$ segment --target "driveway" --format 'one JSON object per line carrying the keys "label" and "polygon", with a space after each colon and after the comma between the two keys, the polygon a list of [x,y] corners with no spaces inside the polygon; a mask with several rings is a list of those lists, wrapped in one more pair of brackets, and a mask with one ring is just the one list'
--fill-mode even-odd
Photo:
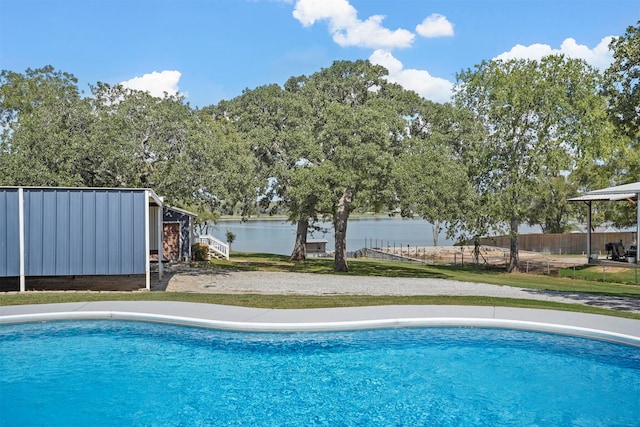
{"label": "driveway", "polygon": [[155,289],[170,292],[187,292],[229,294],[319,295],[329,296],[350,295],[383,295],[396,296],[439,295],[480,296],[550,301],[573,304],[580,304],[629,312],[640,313],[640,299],[598,295],[585,293],[549,291],[433,278],[398,278],[273,272],[255,271],[245,272],[204,269],[184,269],[168,273],[163,282]]}

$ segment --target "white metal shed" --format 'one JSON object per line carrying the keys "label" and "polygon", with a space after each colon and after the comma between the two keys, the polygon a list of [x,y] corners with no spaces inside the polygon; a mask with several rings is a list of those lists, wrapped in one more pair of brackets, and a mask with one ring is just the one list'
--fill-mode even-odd
{"label": "white metal shed", "polygon": [[[19,278],[19,291],[26,291],[25,281],[30,277],[144,275],[146,288],[150,290],[150,256],[152,241],[162,242],[162,200],[150,189],[34,187],[0,187],[0,278]],[[158,275],[162,278],[162,262],[158,262]]]}

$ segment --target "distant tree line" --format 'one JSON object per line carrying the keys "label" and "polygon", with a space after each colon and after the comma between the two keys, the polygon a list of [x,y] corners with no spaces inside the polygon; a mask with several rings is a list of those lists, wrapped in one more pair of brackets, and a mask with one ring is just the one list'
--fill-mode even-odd
{"label": "distant tree line", "polygon": [[[191,107],[181,96],[152,97],[147,93],[101,83],[91,86],[89,95],[81,92],[73,75],[47,67],[19,72],[3,70],[0,75],[0,186],[149,187],[165,197],[170,204],[196,211],[204,219],[214,219],[220,211],[249,217],[259,211],[280,209],[298,226],[291,259],[304,261],[306,235],[322,221],[332,221],[336,239],[334,270],[347,272],[346,237],[349,214],[360,211],[400,210],[401,214],[421,217],[433,224],[435,240],[442,231],[465,240],[496,230],[511,234],[510,271],[518,269],[518,227],[524,223],[541,226],[544,232],[567,232],[569,220],[583,214],[566,200],[584,190],[640,180],[640,22],[611,43],[615,61],[603,74],[583,61],[556,55],[537,60],[485,61],[458,74],[452,103],[436,104],[387,81],[387,69],[366,61],[340,61],[309,76],[293,76],[282,86],[274,84],[246,90],[238,97],[199,109]],[[597,209],[596,219],[627,226],[635,221],[631,206],[610,203]]]}

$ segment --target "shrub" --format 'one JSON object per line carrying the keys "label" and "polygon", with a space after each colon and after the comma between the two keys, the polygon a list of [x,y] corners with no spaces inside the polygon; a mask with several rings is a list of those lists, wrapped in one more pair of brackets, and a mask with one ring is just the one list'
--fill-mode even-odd
{"label": "shrub", "polygon": [[204,243],[197,243],[192,245],[191,249],[192,255],[192,261],[209,261],[209,246]]}

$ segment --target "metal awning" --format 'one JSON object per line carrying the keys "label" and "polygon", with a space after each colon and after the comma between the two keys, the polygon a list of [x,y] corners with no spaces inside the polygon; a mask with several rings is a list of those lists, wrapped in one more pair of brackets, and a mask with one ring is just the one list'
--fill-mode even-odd
{"label": "metal awning", "polygon": [[599,195],[616,194],[631,193],[635,194],[640,193],[640,181],[632,183],[611,187],[605,188],[588,192],[586,195],[592,195],[590,194]]}
{"label": "metal awning", "polygon": [[609,201],[632,200],[637,198],[637,194],[631,193],[609,194],[592,194],[588,193],[582,196],[568,199],[568,201]]}
{"label": "metal awning", "polygon": [[570,201],[615,201],[631,199],[637,200],[640,193],[640,182],[636,182],[597,190],[590,191],[581,196],[568,199]]}
{"label": "metal awning", "polygon": [[640,202],[640,181],[622,185],[605,188],[588,192],[581,196],[569,199],[568,200],[573,202],[578,201],[585,202],[588,206],[587,223],[587,255],[591,260],[591,202],[596,201],[620,201],[627,200],[637,205],[636,240],[640,237]]}

